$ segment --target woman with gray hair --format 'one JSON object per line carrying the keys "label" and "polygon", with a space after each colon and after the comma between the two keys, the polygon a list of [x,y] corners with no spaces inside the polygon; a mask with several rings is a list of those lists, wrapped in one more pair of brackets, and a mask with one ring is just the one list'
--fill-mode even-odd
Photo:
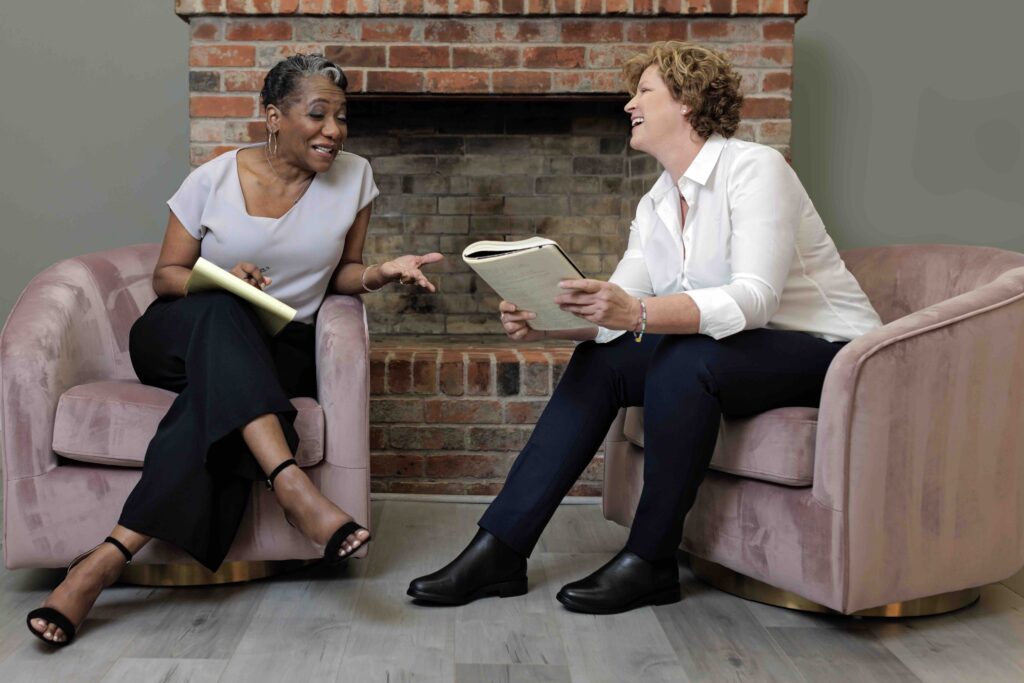
{"label": "woman with gray hair", "polygon": [[[297,55],[279,62],[266,76],[261,94],[268,143],[248,146],[213,159],[193,171],[168,203],[171,212],[152,283],[158,297],[132,327],[129,343],[133,367],[142,382],[179,393],[147,449],[142,477],[126,502],[118,523],[106,540],[74,561],[63,581],[28,618],[29,630],[43,641],[56,646],[68,645],[101,591],[117,579],[124,564],[153,537],[180,547],[213,572],[221,565],[238,529],[254,481],[265,480],[292,524],[323,549],[324,561],[335,564],[370,540],[370,532],[321,494],[293,458],[298,445],[292,396],[316,396],[315,317],[326,293],[356,294],[375,291],[396,280],[434,292],[435,288],[419,268],[442,259],[441,254],[407,255],[367,267],[361,260],[373,199],[379,194],[368,161],[343,150],[348,133],[345,90],[348,81],[340,68],[318,55]],[[273,338],[264,331],[252,307],[224,290],[186,295],[186,281],[200,255],[296,309],[297,317]]]}

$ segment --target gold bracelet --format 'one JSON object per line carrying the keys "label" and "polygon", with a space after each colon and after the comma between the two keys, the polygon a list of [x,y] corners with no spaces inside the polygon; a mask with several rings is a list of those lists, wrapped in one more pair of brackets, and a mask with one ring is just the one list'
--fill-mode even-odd
{"label": "gold bracelet", "polygon": [[379,267],[379,264],[372,264],[369,266],[365,267],[361,275],[361,283],[362,287],[365,292],[374,292],[378,291],[383,288],[384,284],[381,285],[374,289],[370,289],[366,284],[365,280],[367,272],[374,267]]}

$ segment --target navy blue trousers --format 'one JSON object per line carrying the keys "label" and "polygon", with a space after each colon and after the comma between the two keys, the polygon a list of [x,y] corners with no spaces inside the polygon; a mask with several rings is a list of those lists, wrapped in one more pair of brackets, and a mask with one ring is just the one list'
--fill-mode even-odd
{"label": "navy blue trousers", "polygon": [[712,458],[722,415],[742,417],[785,406],[818,406],[827,367],[844,344],[829,342],[801,332],[762,329],[746,331],[718,340],[702,335],[646,335],[639,344],[628,333],[605,345],[588,342],[578,345],[531,437],[510,470],[504,487],[478,524],[524,556],[528,557],[556,508],[594,456],[620,407],[644,406],[644,485],[627,545],[628,550],[651,561],[673,556],[682,539],[683,523]]}

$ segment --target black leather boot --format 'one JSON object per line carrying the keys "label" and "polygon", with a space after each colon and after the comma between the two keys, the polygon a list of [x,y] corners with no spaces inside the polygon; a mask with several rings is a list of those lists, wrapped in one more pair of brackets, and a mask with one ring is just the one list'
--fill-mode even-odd
{"label": "black leather boot", "polygon": [[413,580],[407,592],[409,596],[424,602],[448,605],[462,605],[483,597],[497,595],[503,598],[524,595],[527,591],[526,558],[504,544],[487,531],[481,528],[467,547],[450,563],[436,572]]}
{"label": "black leather boot", "polygon": [[678,602],[681,598],[676,558],[650,562],[623,548],[612,560],[584,579],[565,585],[555,598],[571,611],[595,614],[614,614],[647,605],[660,605]]}

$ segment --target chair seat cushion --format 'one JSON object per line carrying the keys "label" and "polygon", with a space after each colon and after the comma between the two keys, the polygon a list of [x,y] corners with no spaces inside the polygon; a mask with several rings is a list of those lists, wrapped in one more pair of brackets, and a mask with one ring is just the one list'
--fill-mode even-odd
{"label": "chair seat cushion", "polygon": [[[176,393],[134,381],[123,380],[94,382],[73,387],[61,395],[57,406],[52,447],[57,454],[76,461],[107,465],[141,468],[148,444],[156,432],[159,423],[176,397]],[[300,439],[296,460],[302,468],[314,465],[323,460],[324,418],[320,405],[313,398],[296,398],[291,400],[298,412],[294,425]]]}
{"label": "chair seat cushion", "polygon": [[[722,420],[715,450],[710,467],[716,470],[749,478],[796,487],[810,486],[813,478],[815,442],[818,408],[785,407],[776,409],[747,418],[727,418]],[[643,408],[627,408],[623,430],[627,439],[643,449]]]}

